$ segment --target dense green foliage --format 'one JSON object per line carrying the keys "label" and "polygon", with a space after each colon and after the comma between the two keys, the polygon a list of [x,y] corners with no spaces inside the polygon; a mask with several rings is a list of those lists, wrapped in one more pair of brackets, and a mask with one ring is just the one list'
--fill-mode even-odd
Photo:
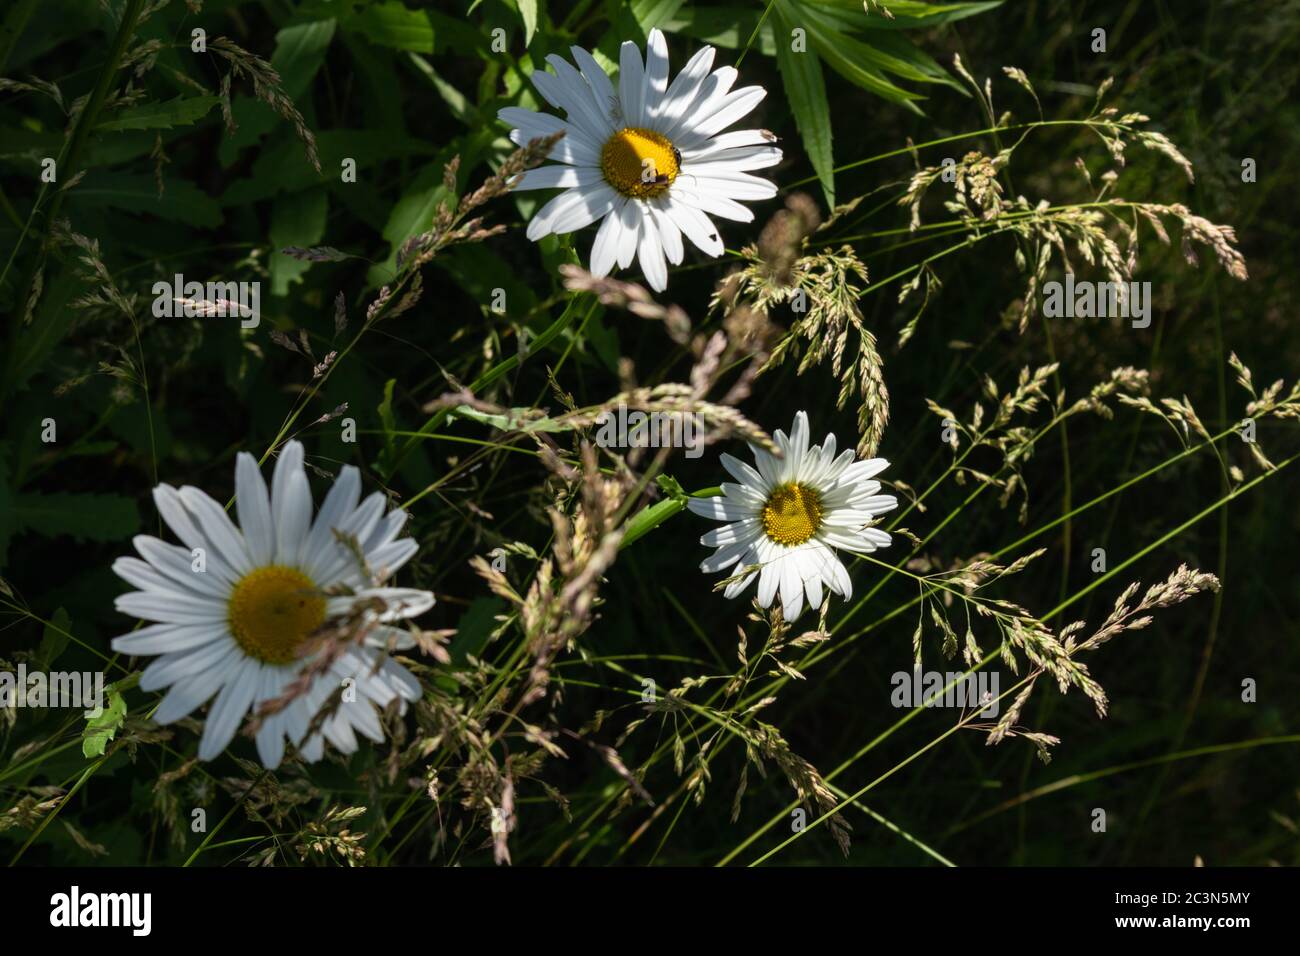
{"label": "dense green foliage", "polygon": [[[788,840],[773,863],[909,864],[1298,864],[1300,701],[1297,380],[1296,41],[1300,8],[1293,0],[921,2],[613,0],[384,0],[11,0],[0,17],[0,308],[5,316],[0,410],[0,670],[103,670],[114,688],[105,716],[89,724],[75,710],[0,709],[0,860],[27,863],[492,863],[494,809],[512,800],[508,849],[514,864],[748,863]],[[198,719],[159,729],[146,719],[159,698],[134,686],[144,662],[111,654],[108,642],[137,623],[112,607],[125,585],[109,569],[136,534],[165,534],[149,493],[157,482],[197,485],[226,502],[239,450],[269,463],[288,437],[303,441],[318,496],[343,463],[409,511],[420,548],[401,583],[435,591],[439,604],[419,621],[445,653],[407,653],[427,692],[416,714],[389,721],[389,743],[265,774],[241,736],[218,761],[197,764]],[[762,659],[773,625],[697,571],[706,524],[680,508],[680,495],[727,481],[717,453],[746,454],[734,433],[695,458],[603,455],[625,541],[602,574],[594,618],[560,635],[540,698],[526,684],[539,637],[519,623],[545,562],[563,579],[553,508],[572,518],[598,481],[581,467],[584,428],[554,422],[636,387],[691,381],[694,339],[724,329],[735,350],[710,399],[718,403],[750,359],[733,319],[761,312],[790,355],[756,377],[738,412],[769,434],[807,408],[815,435],[877,445],[908,509],[889,549],[853,564],[854,600],[829,605],[826,638]],[[612,69],[624,39],[643,46],[653,26],[666,32],[674,71],[704,42],[768,95],[751,121],[779,135],[786,159],[764,173],[783,190],[748,224],[718,221],[728,253],[716,261],[690,251],[657,301],[683,309],[690,331],[565,288],[561,266],[588,263],[593,231],[530,243],[523,234],[541,193],[500,193],[472,211],[488,234],[456,234],[446,218],[513,154],[498,108],[548,109],[526,77],[577,43]],[[1018,729],[1061,737],[1047,764],[1021,735],[987,747],[989,727],[954,728],[961,712],[892,707],[890,674],[911,668],[916,640],[926,668],[961,671],[968,618],[984,656],[1008,633],[969,602],[1002,598],[1052,630],[1085,619],[1092,635],[1130,582],[1161,583],[1184,563],[1223,583],[1101,648],[1088,665],[1110,701],[1103,720],[1079,683],[1061,695],[1053,669],[1023,706]],[[1152,291],[1152,323],[1046,317],[1027,297],[1063,275],[1054,230],[1080,277],[1106,279],[1105,236]],[[794,237],[820,331],[773,289],[762,228],[801,189],[824,225]],[[262,321],[154,315],[154,282],[260,281]],[[1041,548],[1043,555],[974,591],[952,576],[983,554],[1006,565]],[[809,824],[830,808],[853,829],[846,857],[826,824],[791,832],[790,812],[801,797]],[[796,360],[828,345],[836,322],[849,328],[845,367]],[[912,178],[948,158],[962,167],[964,190]],[[1032,638],[1001,671],[1004,691],[1035,669]],[[643,679],[681,690],[682,703],[641,705]],[[1100,190],[1129,204],[1088,221]],[[1229,429],[1257,416],[1257,448]],[[717,295],[719,283],[740,268],[750,283]],[[748,631],[748,659],[737,660],[737,625]],[[811,613],[788,636],[819,627]]]}

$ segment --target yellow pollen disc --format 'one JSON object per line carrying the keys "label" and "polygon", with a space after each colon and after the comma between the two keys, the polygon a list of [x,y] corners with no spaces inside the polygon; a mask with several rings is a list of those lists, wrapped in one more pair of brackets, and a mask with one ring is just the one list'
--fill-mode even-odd
{"label": "yellow pollen disc", "polygon": [[789,546],[801,544],[812,538],[822,525],[823,510],[820,497],[816,491],[802,484],[792,483],[776,487],[768,498],[761,513],[762,524],[767,537],[774,542]]}
{"label": "yellow pollen disc", "polygon": [[306,637],[321,626],[325,618],[326,602],[310,578],[295,569],[272,565],[259,568],[244,576],[234,587],[228,603],[228,621],[231,632],[239,646],[249,656],[270,664],[285,664],[294,661],[296,650]]}
{"label": "yellow pollen disc", "polygon": [[660,195],[670,187],[679,173],[679,155],[670,140],[655,131],[639,128],[629,127],[618,131],[603,145],[601,156],[601,167],[605,180],[623,195],[638,198],[648,198]]}

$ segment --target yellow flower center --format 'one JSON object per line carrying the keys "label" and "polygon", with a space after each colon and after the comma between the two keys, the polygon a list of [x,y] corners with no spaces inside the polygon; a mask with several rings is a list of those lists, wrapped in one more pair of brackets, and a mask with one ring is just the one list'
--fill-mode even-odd
{"label": "yellow flower center", "polygon": [[660,195],[668,189],[678,175],[680,164],[680,155],[669,139],[654,131],[642,128],[628,127],[614,133],[602,148],[601,167],[605,180],[623,195],[638,198],[648,198]]}
{"label": "yellow flower center", "polygon": [[789,483],[775,488],[766,501],[761,514],[763,528],[770,540],[788,546],[801,544],[812,538],[822,525],[823,510],[820,496],[813,488],[797,483]]}
{"label": "yellow flower center", "polygon": [[228,621],[232,635],[245,653],[268,664],[285,664],[294,661],[296,650],[306,637],[321,626],[325,619],[326,601],[309,578],[297,570],[281,566],[271,565],[256,569],[245,576],[235,585],[228,603]]}

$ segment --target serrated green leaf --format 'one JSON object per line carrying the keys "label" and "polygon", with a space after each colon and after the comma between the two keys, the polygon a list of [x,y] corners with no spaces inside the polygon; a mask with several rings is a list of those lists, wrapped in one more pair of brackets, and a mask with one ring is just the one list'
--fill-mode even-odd
{"label": "serrated green leaf", "polygon": [[107,701],[99,715],[87,718],[87,723],[83,731],[82,751],[84,756],[88,758],[103,756],[107,747],[123,724],[127,713],[127,707],[123,694],[109,687],[106,691]]}

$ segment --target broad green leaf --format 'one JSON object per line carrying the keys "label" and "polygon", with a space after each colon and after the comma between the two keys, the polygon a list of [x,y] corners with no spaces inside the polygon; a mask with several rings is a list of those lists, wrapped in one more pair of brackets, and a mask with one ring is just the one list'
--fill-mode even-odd
{"label": "broad green leaf", "polygon": [[310,247],[323,239],[328,208],[328,194],[323,188],[317,188],[279,197],[272,206],[270,241],[275,252],[268,261],[273,296],[284,296],[292,283],[298,282],[312,264],[280,253],[287,246]]}
{"label": "broad green leaf", "polygon": [[434,264],[448,275],[474,301],[490,307],[500,307],[507,318],[518,318],[530,314],[537,302],[537,294],[527,281],[523,281],[514,269],[486,244],[462,244],[448,249],[434,260]]}
{"label": "broad green leaf", "polygon": [[336,21],[331,18],[286,27],[276,34],[276,49],[272,56],[272,64],[280,75],[283,89],[292,98],[296,99],[309,91],[311,82],[323,63],[336,29]]}
{"label": "broad green leaf", "polygon": [[116,118],[99,123],[96,128],[100,132],[109,131],[163,129],[191,125],[204,116],[221,101],[217,96],[197,96],[193,97],[178,97],[162,103],[147,103],[120,113]]}
{"label": "broad green leaf", "polygon": [[684,0],[633,0],[630,6],[632,15],[648,36],[649,30],[656,27],[662,27],[663,23],[671,19],[684,4]]}
{"label": "broad green leaf", "polygon": [[787,17],[787,3],[779,0],[772,13],[777,25],[777,60],[789,102],[807,155],[820,183],[829,207],[833,209],[835,205],[834,169],[830,112],[822,73],[817,54],[812,48],[801,52],[791,49],[791,24]]}
{"label": "broad green leaf", "polygon": [[476,126],[482,122],[476,106],[463,94],[439,75],[426,58],[416,53],[408,53],[408,59],[418,72],[425,76],[434,87],[453,116],[458,120],[468,126]]}
{"label": "broad green leaf", "polygon": [[16,530],[30,530],[47,537],[66,535],[77,541],[118,542],[126,540],[140,529],[140,517],[135,500],[118,494],[29,492],[14,495],[11,519]]}
{"label": "broad green leaf", "polygon": [[[685,7],[661,26],[668,34],[673,35],[681,33],[716,46],[737,50],[749,42],[762,15],[762,10],[742,10],[731,8]],[[761,25],[750,47],[750,51],[773,57],[776,53],[775,35],[771,15]]]}
{"label": "broad green leaf", "polygon": [[346,22],[345,29],[360,33],[378,45],[429,54],[434,52],[434,30],[427,14],[423,11],[409,9],[395,0],[391,0],[367,8]]}
{"label": "broad green leaf", "polygon": [[16,126],[6,125],[0,128],[0,156],[26,156],[35,164],[45,156],[56,155],[65,138],[63,132],[58,130],[34,130]]}
{"label": "broad green leaf", "polygon": [[499,627],[498,616],[508,610],[505,601],[497,597],[478,597],[473,599],[457,622],[456,633],[449,646],[449,652],[455,665],[463,665],[468,655],[480,656],[488,644],[494,631]]}
{"label": "broad green leaf", "polygon": [[470,168],[482,149],[498,134],[492,129],[483,129],[472,135],[468,143],[462,140],[453,141],[437,158],[418,173],[392,210],[382,236],[391,244],[388,259],[370,269],[367,278],[376,285],[388,282],[395,273],[397,251],[407,239],[429,228],[439,204],[445,202],[453,206],[456,197],[449,193],[444,183],[445,164],[455,155],[460,155],[463,168]]}
{"label": "broad green leaf", "polygon": [[176,178],[166,179],[164,192],[161,198],[153,175],[92,170],[70,195],[69,203],[103,206],[124,210],[133,215],[141,215],[208,228],[219,226],[222,221],[221,209],[216,201],[204,193],[192,181]]}
{"label": "broad green leaf", "polygon": [[[8,373],[0,376],[0,394],[8,394],[19,391],[31,377],[41,370],[62,338],[69,332],[77,317],[77,310],[70,307],[69,303],[82,287],[70,270],[61,270],[45,288],[32,321],[19,327],[8,366]],[[0,563],[4,558],[6,514],[3,500],[0,500]],[[3,483],[0,481],[0,499],[3,493]]]}
{"label": "broad green leaf", "polygon": [[634,42],[642,48],[642,56],[650,29],[668,24],[683,5],[685,0],[633,0],[632,3],[615,7],[617,11],[611,22],[611,27],[600,40],[593,54],[598,63],[612,74],[617,74],[620,48],[624,41]]}
{"label": "broad green leaf", "polygon": [[[317,144],[323,170],[319,174],[307,162],[300,143],[295,139],[278,140],[261,151],[247,178],[236,181],[227,188],[221,198],[222,206],[237,206],[324,183],[340,184],[341,161],[345,158],[354,159],[359,171],[385,160],[432,153],[435,149],[425,141],[394,134],[376,135],[374,131],[341,129],[324,132],[317,136]],[[342,185],[343,190],[354,190],[358,184]]]}

